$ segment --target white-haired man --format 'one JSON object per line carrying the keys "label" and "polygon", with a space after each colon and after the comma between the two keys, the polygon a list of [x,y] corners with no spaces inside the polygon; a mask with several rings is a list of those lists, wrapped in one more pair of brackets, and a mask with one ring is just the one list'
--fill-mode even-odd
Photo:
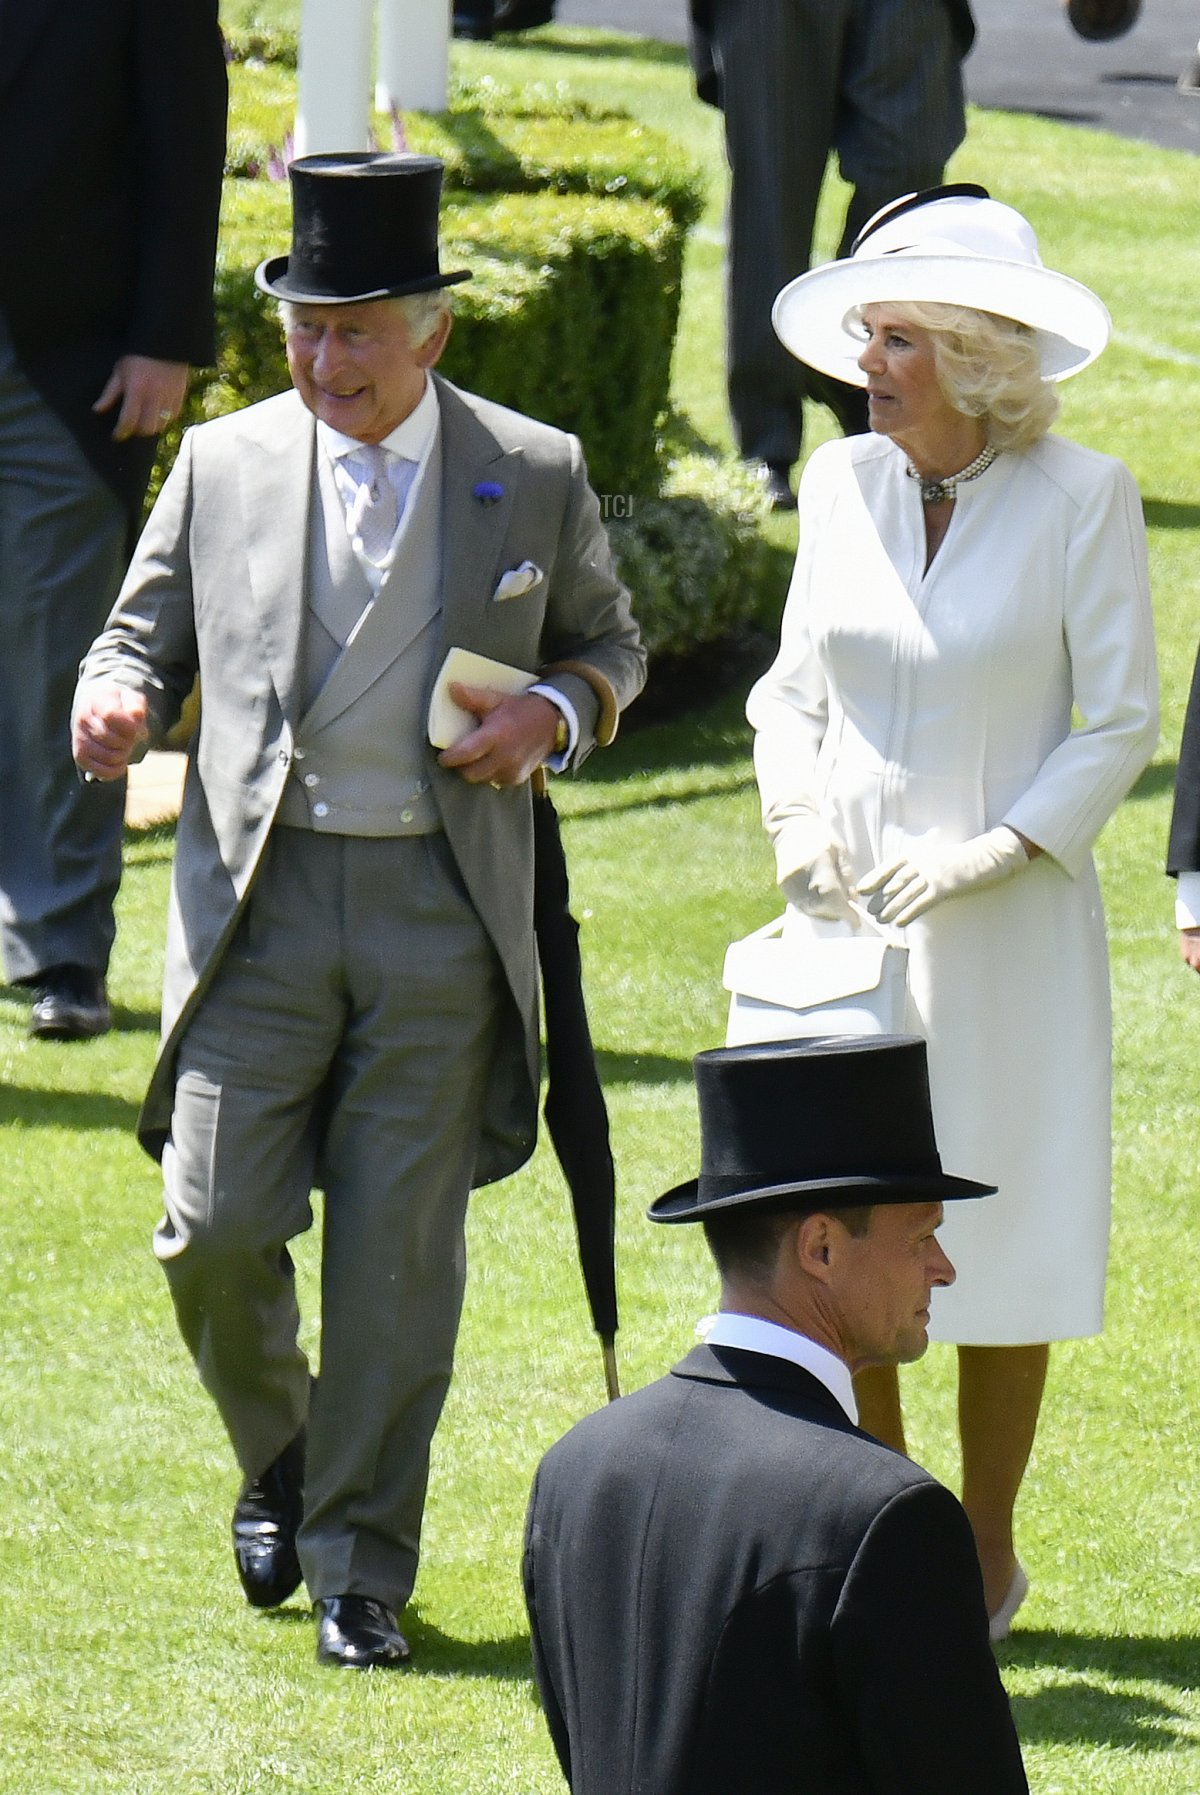
{"label": "white-haired man", "polygon": [[[464,1280],[463,1222],[469,1187],[511,1173],[531,1152],[536,1127],[537,1033],[530,777],[540,764],[572,765],[614,733],[618,711],[640,688],[644,660],[575,438],[469,396],[430,375],[451,328],[437,246],[441,164],[429,157],[341,155],[293,163],[293,250],[260,266],[259,286],[282,301],[293,391],[188,434],[111,619],[86,661],[75,707],[75,757],[93,777],[117,777],[141,742],[168,727],[199,671],[204,702],[180,818],[165,978],[163,1047],[141,1119],[142,1141],[162,1156],[166,1213],[155,1237],[184,1336],[229,1433],[246,1479],[234,1515],[234,1556],[249,1601],[274,1606],[305,1579],[317,1609],[319,1657],[349,1667],[400,1664],[409,1652],[396,1621],[414,1580],[430,1443],[448,1384]],[[448,648],[464,648],[540,675],[523,695],[455,687],[478,726],[438,756],[424,735],[430,690]],[[311,1223],[310,1189],[324,1189],[321,1370],[314,1385],[300,1347],[289,1240]]]}

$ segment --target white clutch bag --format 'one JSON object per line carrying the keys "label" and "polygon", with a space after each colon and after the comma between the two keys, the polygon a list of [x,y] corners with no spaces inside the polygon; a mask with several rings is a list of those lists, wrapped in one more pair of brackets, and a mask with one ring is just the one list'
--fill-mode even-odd
{"label": "white clutch bag", "polygon": [[814,921],[791,910],[730,947],[725,956],[723,986],[731,993],[726,1045],[737,1045],[829,1034],[888,1034],[905,1032],[907,948],[868,919],[862,930]]}

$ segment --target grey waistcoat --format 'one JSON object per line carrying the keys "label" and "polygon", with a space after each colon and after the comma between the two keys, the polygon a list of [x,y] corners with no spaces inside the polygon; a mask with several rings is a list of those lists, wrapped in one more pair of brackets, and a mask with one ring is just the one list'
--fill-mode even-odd
{"label": "grey waistcoat", "polygon": [[309,527],[307,604],[303,658],[305,710],[296,730],[294,761],[276,820],[285,825],[339,834],[372,837],[428,833],[442,827],[428,781],[425,715],[438,644],[437,620],[441,607],[441,440],[439,431],[420,477],[410,493],[391,565],[375,598],[351,547],[342,503],[326,458],[318,452]]}

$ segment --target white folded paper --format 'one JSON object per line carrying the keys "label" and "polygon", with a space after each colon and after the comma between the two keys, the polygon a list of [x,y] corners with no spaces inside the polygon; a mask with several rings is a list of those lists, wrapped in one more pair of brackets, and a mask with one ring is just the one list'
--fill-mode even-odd
{"label": "white folded paper", "polygon": [[523,693],[536,682],[536,675],[462,648],[451,647],[439,672],[431,695],[428,716],[428,738],[433,746],[440,749],[448,748],[477,726],[476,717],[456,704],[450,696],[450,683],[486,688],[511,696]]}

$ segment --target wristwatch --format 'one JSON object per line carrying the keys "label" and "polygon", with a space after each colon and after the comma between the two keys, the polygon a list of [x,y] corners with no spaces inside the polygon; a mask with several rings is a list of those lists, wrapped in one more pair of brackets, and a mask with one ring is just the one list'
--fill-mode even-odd
{"label": "wristwatch", "polygon": [[557,724],[552,746],[552,753],[556,756],[566,753],[570,740],[570,732],[566,717],[559,711]]}

